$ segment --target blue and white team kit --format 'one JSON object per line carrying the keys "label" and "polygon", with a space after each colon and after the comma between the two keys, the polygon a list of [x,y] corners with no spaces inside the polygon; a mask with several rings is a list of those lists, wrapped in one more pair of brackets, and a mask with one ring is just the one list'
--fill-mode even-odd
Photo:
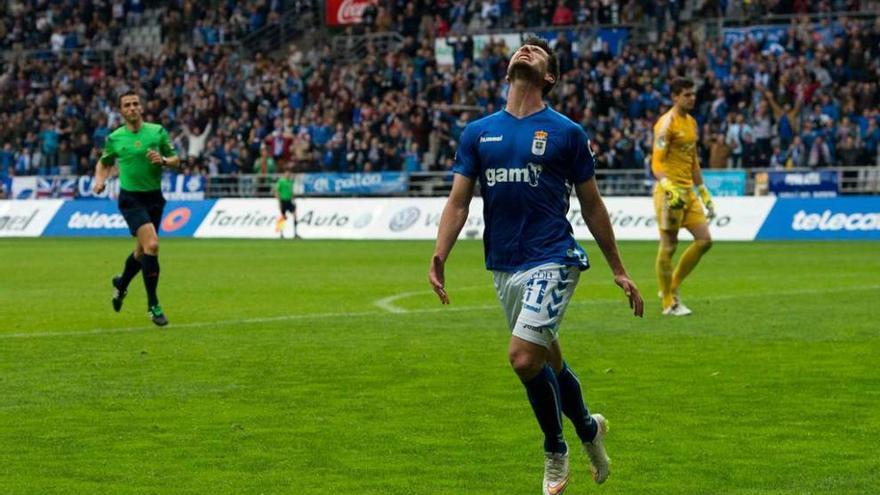
{"label": "blue and white team kit", "polygon": [[479,180],[484,204],[484,243],[486,267],[494,272],[495,287],[513,334],[519,338],[547,347],[556,339],[559,325],[576,286],[581,271],[590,267],[586,253],[575,240],[572,227],[567,218],[572,187],[591,179],[594,174],[594,162],[587,135],[579,125],[547,106],[542,110],[520,119],[503,110],[466,125],[462,133],[453,172]]}

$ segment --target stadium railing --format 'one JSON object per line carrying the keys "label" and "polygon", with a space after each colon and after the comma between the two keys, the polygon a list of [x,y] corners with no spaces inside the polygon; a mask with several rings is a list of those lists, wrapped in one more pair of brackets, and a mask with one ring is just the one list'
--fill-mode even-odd
{"label": "stadium railing", "polygon": [[[831,172],[836,180],[833,184],[838,195],[880,195],[880,166],[863,166],[859,167],[839,167],[816,169],[729,169],[711,170],[711,172],[745,172],[745,182],[741,190],[745,196],[769,194],[767,172],[789,172],[803,174],[797,181],[820,180],[819,173],[826,175]],[[360,192],[352,194],[316,194],[312,192],[302,193],[304,183],[319,180],[323,177],[344,178],[347,174],[328,174],[316,173],[295,175],[295,181],[301,183],[299,196],[393,196],[416,197],[444,197],[449,194],[452,182],[452,172],[419,172],[410,174],[396,173],[386,174],[402,180],[403,188],[395,192]],[[220,198],[254,198],[273,197],[274,187],[279,175],[236,174],[232,175],[215,175],[204,177],[204,197],[209,199]],[[601,169],[596,171],[597,180],[601,193],[606,196],[650,196],[654,181],[642,169],[611,170]],[[79,176],[39,176],[40,182],[50,188],[52,184],[76,183]],[[377,173],[348,174],[348,176],[359,175],[363,178],[376,179],[361,181],[368,184],[388,180]],[[8,182],[7,193],[11,192],[12,183]],[[46,197],[59,197],[50,194]]]}
{"label": "stadium railing", "polygon": [[335,36],[331,38],[331,46],[335,56],[346,62],[350,62],[362,59],[368,54],[368,47],[372,46],[376,51],[376,53],[386,53],[396,51],[402,44],[404,40],[403,36],[399,33],[394,31],[355,35],[346,34]]}
{"label": "stadium railing", "polygon": [[306,36],[313,38],[319,38],[325,36],[322,19],[318,18],[319,13],[312,9],[301,11],[294,9],[289,9],[282,13],[277,21],[267,24],[243,37],[237,41],[239,48],[251,54],[260,52],[268,54],[286,48],[290,42],[299,37]]}
{"label": "stadium railing", "polygon": [[[209,198],[242,197],[271,197],[278,175],[219,175],[208,177],[205,194]],[[838,195],[880,195],[880,166],[840,167],[818,169],[785,169],[780,171],[807,173],[822,171],[836,172],[838,179]],[[601,193],[606,196],[646,196],[651,194],[653,181],[642,169],[616,170],[600,170],[596,171],[597,180]],[[406,191],[393,194],[381,194],[385,196],[418,196],[435,197],[448,195],[452,182],[452,174],[448,172],[420,172],[408,174],[408,186]],[[754,195],[756,187],[756,176],[769,171],[778,171],[771,169],[747,169],[746,174],[745,195]]]}
{"label": "stadium railing", "polygon": [[63,49],[56,51],[49,49],[13,49],[0,51],[0,62],[11,63],[17,60],[40,60],[51,61],[69,58],[73,54],[78,54],[83,62],[87,64],[95,64],[104,67],[108,66],[112,63],[114,54],[117,49],[107,48],[74,48],[72,49]]}

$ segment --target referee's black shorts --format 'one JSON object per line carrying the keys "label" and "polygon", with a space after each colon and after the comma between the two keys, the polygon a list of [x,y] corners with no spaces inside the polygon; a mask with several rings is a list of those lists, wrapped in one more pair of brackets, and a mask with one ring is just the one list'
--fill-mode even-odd
{"label": "referee's black shorts", "polygon": [[296,209],[295,203],[291,200],[280,200],[280,204],[281,214],[284,215],[288,212],[295,213]]}
{"label": "referee's black shorts", "polygon": [[139,228],[148,223],[152,223],[155,227],[157,234],[160,229],[160,224],[166,202],[160,190],[142,192],[128,191],[121,189],[118,198],[118,206],[128,226],[132,236],[136,236]]}

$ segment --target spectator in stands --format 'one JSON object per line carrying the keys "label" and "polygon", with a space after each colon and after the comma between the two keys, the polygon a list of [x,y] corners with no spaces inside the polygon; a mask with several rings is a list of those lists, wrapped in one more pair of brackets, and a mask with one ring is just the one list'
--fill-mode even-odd
{"label": "spectator in stands", "polygon": [[2,149],[0,149],[0,180],[4,179],[14,172],[15,155],[11,143],[5,142]]}
{"label": "spectator in stands", "polygon": [[191,128],[184,124],[182,128],[185,137],[188,143],[187,148],[186,159],[196,161],[201,158],[207,144],[208,137],[210,136],[212,124],[209,121],[202,133],[198,126]]}
{"label": "spectator in stands", "polygon": [[554,11],[551,23],[555,26],[566,26],[574,23],[574,14],[570,8],[566,4],[564,0],[558,0]]}
{"label": "spectator in stands", "polygon": [[260,175],[271,175],[276,173],[276,161],[270,154],[268,146],[262,145],[260,148],[260,155],[253,164],[253,172]]}
{"label": "spectator in stands", "polygon": [[732,168],[742,168],[742,161],[744,148],[743,145],[744,118],[742,114],[729,114],[728,119],[729,125],[725,140],[731,151],[731,164]]}
{"label": "spectator in stands", "polygon": [[808,161],[808,167],[813,168],[831,166],[834,162],[831,151],[823,136],[818,134],[813,141],[810,151]]}
{"label": "spectator in stands", "polygon": [[731,156],[731,148],[727,143],[724,135],[720,133],[714,135],[715,136],[710,148],[709,161],[708,166],[712,169],[723,169],[728,167]]}
{"label": "spectator in stands", "polygon": [[859,143],[856,142],[856,138],[851,135],[847,135],[837,147],[838,161],[841,166],[858,166],[865,165],[862,150]]}
{"label": "spectator in stands", "polygon": [[786,152],[786,167],[801,168],[806,166],[808,157],[807,150],[800,136],[795,136],[793,140],[790,144]]}
{"label": "spectator in stands", "polygon": [[777,143],[772,149],[772,153],[770,157],[768,162],[768,166],[772,169],[782,169],[786,167],[787,163],[787,157],[785,152],[781,148]]}

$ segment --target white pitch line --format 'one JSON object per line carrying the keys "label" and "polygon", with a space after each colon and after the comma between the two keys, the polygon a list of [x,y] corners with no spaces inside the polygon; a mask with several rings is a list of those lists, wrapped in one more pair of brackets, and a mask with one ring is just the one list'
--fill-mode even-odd
{"label": "white pitch line", "polygon": [[[825,289],[808,289],[747,294],[733,294],[688,298],[688,301],[709,302],[715,301],[732,300],[743,298],[808,295],[866,290],[880,289],[880,284],[876,285],[859,286]],[[427,312],[434,311],[423,309],[408,310],[392,304],[401,299],[416,295],[433,294],[432,290],[423,290],[404,292],[375,301],[374,305],[390,313],[397,314]],[[578,301],[573,301],[569,304],[580,305],[600,305],[618,303],[620,299],[587,299]],[[484,288],[478,286],[455,289],[454,292]],[[475,308],[483,309],[496,306],[480,306]]]}
{"label": "white pitch line", "polygon": [[[417,295],[434,294],[433,290],[420,290],[418,291],[413,291],[403,292],[374,301],[374,306],[393,314],[408,313],[412,311],[399,307],[394,304],[398,300]],[[488,286],[471,286],[454,289],[457,292],[480,289],[484,289]]]}
{"label": "white pitch line", "polygon": [[[332,318],[348,318],[397,315],[413,315],[446,312],[458,312],[496,310],[500,307],[496,304],[473,306],[446,306],[406,310],[402,312],[376,311],[316,313],[280,315],[276,316],[172,324],[167,331],[200,327],[256,324],[281,321],[289,321]],[[797,290],[688,298],[689,301],[707,302],[729,300],[756,298],[827,294],[880,289],[880,285],[842,287],[829,289]],[[61,337],[74,337],[113,334],[135,333],[153,330],[163,331],[152,325],[115,328],[98,328],[89,330],[68,332],[58,331],[0,334],[0,340]],[[613,299],[590,299],[570,302],[576,306],[605,305],[622,305],[626,302],[622,297]],[[421,294],[430,291],[413,291],[413,294]],[[474,287],[456,289],[460,291],[474,289]]]}

